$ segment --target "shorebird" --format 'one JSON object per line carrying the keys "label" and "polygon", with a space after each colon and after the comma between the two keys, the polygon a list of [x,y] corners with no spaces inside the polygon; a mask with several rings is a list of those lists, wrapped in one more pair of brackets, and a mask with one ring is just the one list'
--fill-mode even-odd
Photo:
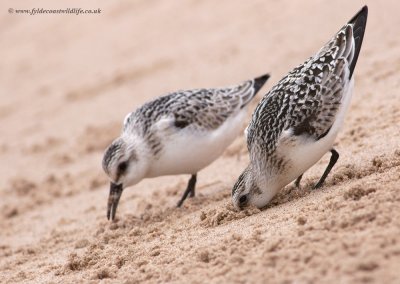
{"label": "shorebird", "polygon": [[269,78],[267,74],[231,87],[223,88],[202,89],[179,91],[162,96],[145,104],[126,116],[121,135],[106,149],[102,163],[103,168],[111,181],[108,201],[107,218],[113,220],[115,216],[120,197],[124,188],[137,184],[141,179],[166,175],[191,174],[186,190],[177,205],[179,208],[190,193],[191,198],[195,195],[195,186],[198,172],[218,158],[240,133],[246,114],[246,110],[249,103]]}
{"label": "shorebird", "polygon": [[238,178],[232,190],[232,200],[235,207],[240,209],[248,205],[253,205],[259,208],[264,207],[275,195],[282,188],[297,178],[295,184],[299,186],[302,174],[319,160],[326,153],[330,151],[331,155],[330,162],[320,179],[313,188],[320,188],[339,157],[338,152],[333,148],[333,144],[343,122],[345,114],[350,104],[354,81],[353,74],[362,44],[367,21],[368,9],[365,5],[341,30],[313,56],[290,72],[282,79],[265,95],[256,108],[252,116],[251,122],[245,131],[250,159],[250,163]]}

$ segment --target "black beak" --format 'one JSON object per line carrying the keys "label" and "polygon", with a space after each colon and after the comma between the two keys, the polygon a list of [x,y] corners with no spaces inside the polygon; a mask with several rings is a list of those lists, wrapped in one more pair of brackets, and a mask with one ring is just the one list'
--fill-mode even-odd
{"label": "black beak", "polygon": [[115,218],[116,210],[118,206],[119,201],[123,190],[123,185],[121,184],[118,185],[111,182],[110,185],[110,191],[108,201],[107,215],[107,219],[113,221]]}

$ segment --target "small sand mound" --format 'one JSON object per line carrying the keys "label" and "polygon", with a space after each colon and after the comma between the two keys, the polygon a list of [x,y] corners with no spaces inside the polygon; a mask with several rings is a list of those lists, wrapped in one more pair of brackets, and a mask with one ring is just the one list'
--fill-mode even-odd
{"label": "small sand mound", "polygon": [[205,227],[216,227],[223,224],[227,223],[231,221],[238,220],[251,215],[259,213],[261,210],[255,207],[250,207],[240,211],[236,210],[230,202],[229,202],[224,205],[222,209],[212,209],[208,211],[202,211],[200,215],[201,224]]}
{"label": "small sand mound", "polygon": [[349,190],[344,193],[344,197],[346,200],[350,199],[354,200],[358,200],[364,196],[365,196],[376,191],[376,189],[375,188],[367,187],[356,186],[349,189]]}

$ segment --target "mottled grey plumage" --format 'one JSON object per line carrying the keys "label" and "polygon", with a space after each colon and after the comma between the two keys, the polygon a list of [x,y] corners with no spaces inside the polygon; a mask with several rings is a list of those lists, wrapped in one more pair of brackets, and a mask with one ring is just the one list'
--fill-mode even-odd
{"label": "mottled grey plumage", "polygon": [[286,172],[290,172],[293,167],[291,158],[284,152],[304,141],[317,141],[325,137],[329,133],[337,118],[338,112],[342,105],[344,98],[349,87],[360,50],[365,28],[367,13],[367,7],[365,7],[326,44],[313,56],[290,72],[273,87],[264,97],[254,111],[251,121],[247,129],[247,144],[250,155],[250,165],[246,170],[233,189],[232,195],[235,195],[238,188],[243,187],[245,177],[250,174],[257,175],[264,175],[268,173],[270,178],[275,174]]}
{"label": "mottled grey plumage", "polygon": [[197,178],[197,172],[214,161],[239,134],[246,111],[246,107],[269,78],[269,75],[264,75],[254,79],[246,81],[236,86],[225,88],[203,89],[180,91],[168,94],[147,103],[128,115],[124,121],[124,126],[120,137],[114,140],[105,152],[102,164],[104,170],[111,179],[107,217],[113,219],[123,188],[137,183],[144,178],[176,174],[191,174],[187,189],[178,204],[179,207],[190,193],[191,197],[195,195],[195,186]]}
{"label": "mottled grey plumage", "polygon": [[293,135],[307,135],[317,140],[321,138],[328,132],[334,121],[339,105],[340,107],[343,91],[344,76],[348,73],[348,65],[353,54],[346,53],[346,47],[351,44],[345,37],[352,37],[352,29],[347,24],[322,50],[302,64],[297,67],[275,85],[263,98],[255,110],[248,128],[247,141],[250,152],[254,143],[259,143],[268,155],[275,151],[277,142],[283,130],[293,129]]}
{"label": "mottled grey plumage", "polygon": [[127,116],[124,122],[123,132],[135,132],[146,138],[153,151],[156,156],[162,149],[162,142],[155,132],[159,129],[151,129],[161,119],[169,120],[170,124],[165,126],[170,129],[171,133],[180,131],[184,128],[199,132],[204,131],[208,131],[216,129],[220,126],[234,113],[246,106],[257,93],[259,89],[263,86],[269,75],[265,75],[254,79],[246,81],[239,85],[225,88],[199,89],[178,91],[160,97],[152,101],[148,102]]}
{"label": "mottled grey plumage", "polygon": [[[236,110],[239,105],[241,109],[250,102],[253,97],[264,83],[268,77],[263,77],[252,80],[246,81],[240,85],[226,88],[200,89],[178,91],[160,97],[143,105],[135,111],[128,115],[124,123],[124,131],[136,131],[140,130],[143,133],[147,132],[152,125],[160,118],[168,116],[173,117],[175,121],[175,125],[178,129],[192,125],[199,130],[212,130],[217,128]],[[261,79],[264,82],[260,84]]]}

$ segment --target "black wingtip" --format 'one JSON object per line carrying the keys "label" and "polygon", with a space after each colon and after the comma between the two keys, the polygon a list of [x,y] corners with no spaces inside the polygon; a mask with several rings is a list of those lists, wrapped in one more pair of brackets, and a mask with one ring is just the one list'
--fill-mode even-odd
{"label": "black wingtip", "polygon": [[271,76],[268,74],[264,74],[264,75],[257,77],[254,80],[254,90],[255,88],[254,94],[256,94],[263,86],[269,78]]}
{"label": "black wingtip", "polygon": [[351,24],[355,24],[359,19],[360,18],[364,18],[364,20],[365,24],[368,16],[368,6],[366,5],[364,5],[356,15],[352,17],[352,19],[347,23]]}
{"label": "black wingtip", "polygon": [[368,7],[365,5],[348,23],[353,25],[353,35],[355,43],[355,53],[352,61],[350,67],[350,78],[351,78],[356,65],[361,48],[363,40],[366,27],[367,20],[368,14]]}

